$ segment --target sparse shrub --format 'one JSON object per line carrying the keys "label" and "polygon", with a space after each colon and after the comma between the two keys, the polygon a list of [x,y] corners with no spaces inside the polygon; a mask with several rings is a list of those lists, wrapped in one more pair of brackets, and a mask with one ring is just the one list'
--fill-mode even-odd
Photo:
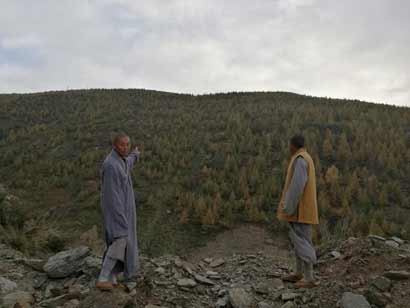
{"label": "sparse shrub", "polygon": [[58,252],[64,249],[65,245],[65,239],[64,239],[56,233],[53,232],[48,235],[46,243],[46,248],[54,252]]}

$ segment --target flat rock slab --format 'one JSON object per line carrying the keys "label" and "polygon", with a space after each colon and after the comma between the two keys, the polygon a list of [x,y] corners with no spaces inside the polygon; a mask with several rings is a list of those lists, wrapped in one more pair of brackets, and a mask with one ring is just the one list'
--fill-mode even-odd
{"label": "flat rock slab", "polygon": [[186,278],[185,278],[178,280],[177,285],[180,287],[186,287],[191,288],[196,286],[197,284],[194,280]]}
{"label": "flat rock slab", "polygon": [[200,283],[208,285],[214,285],[215,283],[209,279],[201,275],[197,274],[194,275],[195,280],[199,282]]}
{"label": "flat rock slab", "polygon": [[341,303],[341,307],[344,308],[371,308],[371,306],[364,296],[356,294],[349,292],[345,292],[342,297]]}
{"label": "flat rock slab", "polygon": [[225,262],[225,260],[221,258],[217,258],[219,259],[213,260],[210,264],[210,266],[213,268],[218,267],[224,264]]}
{"label": "flat rock slab", "polygon": [[282,293],[281,298],[284,302],[285,301],[293,300],[301,296],[299,293],[287,292],[286,293]]}
{"label": "flat rock slab", "polygon": [[403,245],[405,243],[404,240],[400,239],[402,238],[395,237],[391,237],[391,241],[392,240],[396,242],[400,245]]}
{"label": "flat rock slab", "polygon": [[375,240],[383,241],[387,240],[385,238],[377,235],[369,235],[368,238]]}
{"label": "flat rock slab", "polygon": [[404,271],[389,271],[385,273],[384,272],[384,276],[390,279],[395,280],[402,280],[409,279],[410,277],[410,272]]}

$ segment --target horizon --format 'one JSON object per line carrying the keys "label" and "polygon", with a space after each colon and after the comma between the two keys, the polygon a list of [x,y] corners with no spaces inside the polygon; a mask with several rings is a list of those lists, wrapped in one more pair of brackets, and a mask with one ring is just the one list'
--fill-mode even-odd
{"label": "horizon", "polygon": [[110,91],[125,90],[146,91],[159,92],[177,95],[205,96],[214,95],[244,94],[273,93],[284,93],[302,96],[309,97],[317,99],[322,99],[354,102],[366,104],[385,106],[400,108],[410,108],[410,106],[405,105],[387,104],[389,103],[368,101],[354,98],[343,98],[339,97],[319,96],[309,94],[293,92],[289,91],[277,90],[246,91],[229,91],[223,92],[201,93],[192,93],[176,92],[164,90],[151,89],[143,88],[68,88],[70,89],[51,90],[28,92],[18,92],[0,93],[0,95],[37,95],[51,93],[61,93],[73,91],[91,91],[106,90]]}

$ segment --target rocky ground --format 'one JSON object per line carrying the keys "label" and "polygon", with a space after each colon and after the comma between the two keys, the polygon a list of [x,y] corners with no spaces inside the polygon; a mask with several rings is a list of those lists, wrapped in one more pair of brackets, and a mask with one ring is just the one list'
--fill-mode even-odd
{"label": "rocky ground", "polygon": [[[141,257],[142,275],[137,281],[128,283],[126,289],[116,289],[111,292],[101,292],[93,287],[102,261],[89,247],[82,246],[61,252],[47,259],[38,259],[28,258],[8,247],[0,245],[0,307],[61,307],[65,308],[88,307],[104,308],[117,307],[143,307],[147,308],[164,307],[174,308],[181,307],[231,307],[235,308],[250,307],[264,308],[329,307],[357,308],[366,307],[410,307],[410,244],[398,238],[386,239],[374,235],[363,239],[351,238],[345,241],[331,243],[318,249],[319,261],[315,268],[320,284],[317,288],[308,290],[295,290],[292,284],[283,283],[280,279],[281,275],[289,272],[291,268],[287,242],[283,236],[274,239],[260,227],[247,227],[230,231],[201,249],[183,256],[164,256],[156,258]],[[244,236],[249,241],[243,242]]]}

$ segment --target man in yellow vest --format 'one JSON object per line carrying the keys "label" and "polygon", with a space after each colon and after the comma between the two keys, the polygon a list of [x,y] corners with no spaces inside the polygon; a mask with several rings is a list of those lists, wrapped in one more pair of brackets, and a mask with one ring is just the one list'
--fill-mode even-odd
{"label": "man in yellow vest", "polygon": [[313,272],[313,265],[316,261],[316,255],[312,240],[312,225],[319,224],[316,188],[315,168],[311,156],[307,153],[303,136],[297,135],[290,139],[290,151],[292,156],[288,167],[286,179],[277,215],[279,220],[288,222],[290,227],[289,236],[295,251],[296,259],[296,268],[295,272],[281,278],[285,281],[294,282],[297,288],[311,288],[317,285]]}

